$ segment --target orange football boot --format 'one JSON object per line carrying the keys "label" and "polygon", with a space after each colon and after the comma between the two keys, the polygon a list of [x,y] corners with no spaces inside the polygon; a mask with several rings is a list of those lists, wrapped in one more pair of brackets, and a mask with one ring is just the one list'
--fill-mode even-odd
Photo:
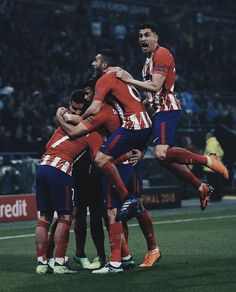
{"label": "orange football boot", "polygon": [[212,163],[209,165],[207,165],[209,168],[218,173],[222,175],[225,179],[229,179],[229,173],[227,169],[217,156],[216,154],[212,153],[213,154],[209,154],[209,156],[211,159]]}
{"label": "orange football boot", "polygon": [[208,184],[202,183],[201,188],[202,186],[202,189],[200,193],[200,206],[201,210],[204,210],[207,206],[210,200],[210,198],[213,192],[214,192],[214,188],[210,185]]}
{"label": "orange football boot", "polygon": [[161,257],[161,254],[159,250],[158,251],[152,252],[148,252],[145,256],[143,263],[138,266],[141,267],[146,267],[148,268],[153,266],[155,262],[158,263]]}

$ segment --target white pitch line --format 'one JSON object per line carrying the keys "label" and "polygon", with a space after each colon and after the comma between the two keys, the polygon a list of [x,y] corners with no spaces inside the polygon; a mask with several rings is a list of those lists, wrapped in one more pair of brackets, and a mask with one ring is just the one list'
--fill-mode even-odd
{"label": "white pitch line", "polygon": [[[230,218],[236,218],[236,215],[227,215],[223,216],[208,217],[198,218],[192,218],[186,219],[170,220],[155,222],[152,223],[155,225],[165,224],[180,223],[191,222],[198,221],[215,220],[225,219]],[[130,227],[137,226],[140,224],[135,224],[137,223],[128,225]]]}
{"label": "white pitch line", "polygon": [[[227,215],[223,216],[208,217],[198,218],[192,218],[186,219],[170,220],[155,222],[152,223],[155,225],[166,224],[170,224],[181,223],[202,221],[213,220],[217,220],[231,218],[236,218],[236,215]],[[23,238],[35,236],[35,234],[27,234],[23,235],[19,235],[11,236],[0,237],[0,240],[13,239],[19,238]],[[128,224],[129,227],[135,227],[140,225],[137,223],[134,224]],[[72,229],[70,232],[74,232]]]}

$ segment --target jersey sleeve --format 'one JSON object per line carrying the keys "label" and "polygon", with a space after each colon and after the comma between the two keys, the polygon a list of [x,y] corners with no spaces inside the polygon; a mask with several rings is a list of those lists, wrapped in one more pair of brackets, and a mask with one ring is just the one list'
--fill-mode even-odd
{"label": "jersey sleeve", "polygon": [[95,87],[95,91],[93,100],[103,101],[104,100],[106,95],[111,89],[111,82],[109,74],[104,74],[101,78],[100,77],[96,83]]}
{"label": "jersey sleeve", "polygon": [[101,109],[99,113],[97,115],[91,116],[90,116],[83,121],[82,123],[91,131],[92,131],[101,125],[104,124],[107,118],[107,113],[103,110]]}
{"label": "jersey sleeve", "polygon": [[168,70],[173,61],[173,57],[169,51],[160,48],[156,53],[154,56],[153,61],[153,65],[152,74],[160,74],[166,76],[167,76]]}

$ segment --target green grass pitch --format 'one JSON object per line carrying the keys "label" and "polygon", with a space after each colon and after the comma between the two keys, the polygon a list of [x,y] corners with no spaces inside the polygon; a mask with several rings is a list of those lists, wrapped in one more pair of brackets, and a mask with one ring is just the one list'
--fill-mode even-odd
{"label": "green grass pitch", "polygon": [[[80,269],[79,274],[73,275],[36,275],[35,270],[35,245],[33,233],[36,222],[1,224],[0,231],[0,291],[7,292],[66,291],[93,292],[100,291],[105,292],[152,291],[159,292],[163,291],[208,292],[236,291],[236,203],[225,206],[218,204],[211,204],[207,210],[202,212],[196,207],[183,208],[170,210],[157,210],[152,213],[157,239],[162,252],[162,260],[151,269],[144,269],[138,268],[138,264],[142,262],[146,249],[145,240],[135,220],[130,221],[129,236],[129,245],[136,264],[134,270],[112,275],[94,275],[89,271]],[[96,256],[89,232],[86,249],[87,255],[90,259]],[[74,235],[72,231],[67,255],[72,258],[74,247]],[[79,269],[78,265],[71,260],[71,267]],[[109,256],[109,245],[106,237],[106,249]]]}

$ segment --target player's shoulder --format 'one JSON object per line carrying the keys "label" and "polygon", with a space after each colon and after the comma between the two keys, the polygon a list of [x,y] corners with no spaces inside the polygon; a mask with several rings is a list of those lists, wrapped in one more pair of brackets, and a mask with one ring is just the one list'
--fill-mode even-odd
{"label": "player's shoulder", "polygon": [[164,47],[161,46],[159,47],[158,48],[154,54],[155,57],[159,56],[158,57],[162,56],[165,57],[169,57],[173,58],[172,54],[171,54],[170,50]]}
{"label": "player's shoulder", "polygon": [[104,73],[97,81],[96,83],[96,87],[108,85],[110,85],[112,81],[115,77],[115,74],[109,73],[108,74]]}
{"label": "player's shoulder", "polygon": [[62,127],[60,126],[58,126],[55,130],[53,134],[56,135],[64,135],[65,133]]}
{"label": "player's shoulder", "polygon": [[116,72],[110,71],[109,71],[105,73],[99,78],[99,80],[102,79],[107,79],[105,80],[109,79],[112,79],[116,77]]}

